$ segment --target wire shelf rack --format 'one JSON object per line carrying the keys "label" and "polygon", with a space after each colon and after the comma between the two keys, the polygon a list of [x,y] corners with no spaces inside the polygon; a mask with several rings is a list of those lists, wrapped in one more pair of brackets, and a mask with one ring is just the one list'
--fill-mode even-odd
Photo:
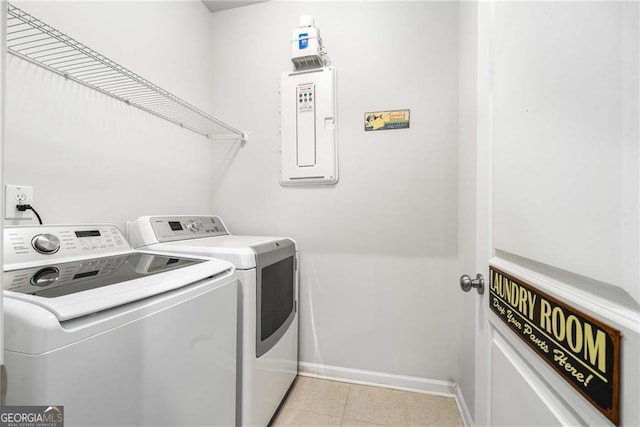
{"label": "wire shelf rack", "polygon": [[183,100],[45,23],[8,2],[7,25],[7,52],[81,84],[211,139],[240,139],[244,142],[248,140],[248,135]]}

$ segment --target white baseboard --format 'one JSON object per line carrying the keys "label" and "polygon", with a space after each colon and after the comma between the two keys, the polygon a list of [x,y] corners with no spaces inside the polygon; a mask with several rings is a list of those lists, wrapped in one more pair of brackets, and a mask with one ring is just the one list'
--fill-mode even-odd
{"label": "white baseboard", "polygon": [[455,399],[463,422],[465,426],[469,427],[474,425],[472,416],[467,405],[463,395],[459,386],[456,383],[455,390]]}
{"label": "white baseboard", "polygon": [[456,383],[447,381],[435,380],[377,372],[346,368],[303,362],[299,362],[299,375],[304,376],[364,385],[376,386],[406,391],[431,394],[452,397],[456,397],[457,389]]}

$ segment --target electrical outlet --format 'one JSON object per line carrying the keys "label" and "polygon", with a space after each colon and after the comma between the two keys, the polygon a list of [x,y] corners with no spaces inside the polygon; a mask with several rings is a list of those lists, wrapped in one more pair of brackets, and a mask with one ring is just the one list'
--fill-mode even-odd
{"label": "electrical outlet", "polygon": [[22,212],[15,208],[17,204],[26,204],[33,205],[33,186],[20,186],[7,184],[5,187],[5,219],[30,219],[33,217],[33,213],[29,211]]}

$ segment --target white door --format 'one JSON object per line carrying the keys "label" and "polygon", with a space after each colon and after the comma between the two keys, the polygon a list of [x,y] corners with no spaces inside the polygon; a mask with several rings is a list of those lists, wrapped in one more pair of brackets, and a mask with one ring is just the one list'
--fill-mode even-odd
{"label": "white door", "polygon": [[[639,129],[640,69],[639,6],[637,2],[490,2],[462,5],[461,16],[474,23],[475,41],[470,44],[461,39],[461,57],[476,66],[461,71],[461,112],[465,102],[477,106],[475,115],[461,114],[461,150],[472,149],[472,156],[461,155],[461,168],[473,161],[473,167],[460,171],[460,209],[470,208],[475,215],[466,219],[468,241],[460,253],[474,253],[460,264],[472,278],[479,272],[485,277],[485,294],[469,293],[475,307],[475,386],[469,406],[476,425],[640,425],[640,158]],[[581,322],[586,318],[620,332],[619,379],[614,378],[615,355],[606,336],[598,333],[597,325]],[[500,271],[505,281],[494,286],[502,309],[513,311],[511,317],[489,308],[491,285],[490,266]],[[515,300],[504,292],[509,285],[523,298]],[[609,388],[613,394],[619,386],[618,404],[607,395]],[[545,347],[552,355],[549,362],[542,357]],[[528,319],[528,310],[544,318]],[[464,85],[474,75],[474,89]],[[542,294],[528,294],[526,286]],[[588,397],[599,386],[598,397]],[[565,377],[574,377],[573,385]]]}

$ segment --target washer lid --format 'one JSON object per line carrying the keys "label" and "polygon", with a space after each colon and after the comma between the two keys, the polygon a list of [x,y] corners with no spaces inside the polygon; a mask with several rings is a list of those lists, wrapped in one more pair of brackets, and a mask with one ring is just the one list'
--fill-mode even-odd
{"label": "washer lid", "polygon": [[64,321],[90,314],[183,287],[210,277],[227,277],[233,274],[234,268],[231,263],[221,260],[214,260],[187,258],[180,256],[147,252],[131,252],[126,254],[34,267],[11,270],[3,273],[6,297],[18,299],[42,306],[53,313],[59,321]]}

